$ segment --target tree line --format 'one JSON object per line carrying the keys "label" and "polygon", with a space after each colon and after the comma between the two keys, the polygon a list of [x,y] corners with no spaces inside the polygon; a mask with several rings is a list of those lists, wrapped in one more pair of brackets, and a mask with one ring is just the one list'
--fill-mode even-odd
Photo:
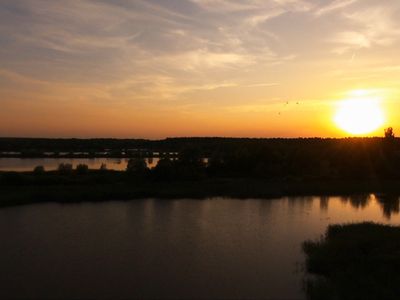
{"label": "tree line", "polygon": [[[182,149],[176,158],[162,157],[154,168],[149,169],[144,158],[140,157],[131,158],[128,162],[126,174],[133,177],[145,179],[170,181],[175,180],[190,180],[206,178],[258,178],[274,180],[346,179],[400,179],[400,142],[392,134],[385,138],[318,139],[308,139],[278,140],[263,142],[244,141],[233,145],[221,143],[205,156],[204,149],[195,144]],[[58,169],[59,174],[85,174],[89,172],[87,165],[78,165],[75,171],[70,164],[61,164]],[[39,166],[34,173],[44,173],[44,168]],[[102,165],[101,170],[106,171],[106,165]]]}

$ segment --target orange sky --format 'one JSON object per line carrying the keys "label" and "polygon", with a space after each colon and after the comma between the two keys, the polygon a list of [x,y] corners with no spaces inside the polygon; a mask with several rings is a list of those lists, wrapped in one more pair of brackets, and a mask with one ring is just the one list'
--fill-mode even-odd
{"label": "orange sky", "polygon": [[400,58],[398,54],[400,47],[400,1],[394,0],[381,2],[369,0],[316,1],[296,0],[170,0],[138,0],[134,1],[88,0],[63,2],[46,0],[3,0],[0,5],[0,136],[71,137],[130,137],[161,138],[169,136],[216,136],[287,137],[310,136],[337,137],[351,135],[334,124],[334,118],[340,101],[354,97],[354,91],[364,91],[360,100],[377,99],[385,117],[384,122],[368,135],[382,135],[384,126],[400,127],[400,107],[397,103],[399,98]]}

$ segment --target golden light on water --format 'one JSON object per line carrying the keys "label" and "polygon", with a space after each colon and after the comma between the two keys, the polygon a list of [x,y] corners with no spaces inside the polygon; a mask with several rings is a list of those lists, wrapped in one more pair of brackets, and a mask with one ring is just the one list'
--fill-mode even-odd
{"label": "golden light on water", "polygon": [[385,115],[381,106],[382,98],[366,90],[358,90],[350,93],[350,97],[339,102],[334,118],[334,122],[339,128],[352,135],[361,135],[368,134],[378,129],[384,125],[385,121]]}

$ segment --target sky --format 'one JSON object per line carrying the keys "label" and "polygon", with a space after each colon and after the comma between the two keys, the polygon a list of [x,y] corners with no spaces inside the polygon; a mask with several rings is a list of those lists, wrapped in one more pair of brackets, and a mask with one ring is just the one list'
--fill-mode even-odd
{"label": "sky", "polygon": [[350,0],[148,0],[0,0],[0,136],[43,137],[123,137],[155,139],[176,136],[285,137],[340,137],[350,135],[335,124],[335,112],[342,101],[357,96],[361,100],[375,98],[383,110],[384,124],[368,135],[382,135],[384,126],[400,127],[400,107],[397,103],[400,93],[400,0]]}

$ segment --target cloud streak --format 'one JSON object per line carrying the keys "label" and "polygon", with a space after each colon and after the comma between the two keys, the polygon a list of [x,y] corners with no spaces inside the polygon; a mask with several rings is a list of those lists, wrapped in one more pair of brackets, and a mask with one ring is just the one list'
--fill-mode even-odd
{"label": "cloud streak", "polygon": [[[5,96],[0,101],[10,103],[29,99],[38,103],[45,101],[68,101],[76,105],[83,103],[101,109],[121,107],[121,116],[132,107],[139,107],[144,112],[171,109],[171,102],[177,107],[194,108],[210,102],[221,106],[252,107],[251,102],[260,99],[288,99],[296,92],[300,97],[313,99],[324,96],[310,82],[318,82],[335,74],[353,78],[368,78],[367,68],[357,65],[366,61],[377,61],[373,69],[386,69],[388,64],[400,65],[394,53],[399,46],[399,22],[400,4],[394,0],[379,3],[371,0],[316,1],[294,0],[139,0],[132,1],[106,0],[54,1],[50,0],[2,0],[0,4],[0,93]],[[344,62],[351,61],[353,70],[345,70]],[[378,57],[377,51],[388,53],[387,58]],[[306,91],[307,84],[313,88]]]}

